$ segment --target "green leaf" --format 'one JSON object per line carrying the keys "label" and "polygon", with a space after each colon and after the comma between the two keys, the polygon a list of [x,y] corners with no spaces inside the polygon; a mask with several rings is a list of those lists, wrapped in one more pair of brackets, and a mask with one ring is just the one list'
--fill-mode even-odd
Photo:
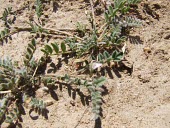
{"label": "green leaf", "polygon": [[102,103],[102,99],[101,98],[99,99],[100,98],[96,99],[96,104],[101,104]]}
{"label": "green leaf", "polygon": [[40,26],[39,28],[39,32],[42,33],[43,31],[43,30]]}
{"label": "green leaf", "polygon": [[126,7],[123,7],[121,11],[122,14],[125,14],[129,11],[130,7],[130,6]]}
{"label": "green leaf", "polygon": [[13,110],[17,115],[15,116],[19,116],[19,110],[16,108],[13,109]]}
{"label": "green leaf", "polygon": [[6,89],[7,85],[7,83],[1,83],[0,86],[0,91],[2,91]]}
{"label": "green leaf", "polygon": [[43,9],[42,11],[42,4],[41,0],[36,0],[36,13],[39,19],[41,17],[42,13]]}
{"label": "green leaf", "polygon": [[83,84],[85,86],[89,85],[88,84],[88,81],[86,79]]}
{"label": "green leaf", "polygon": [[95,87],[91,85],[89,85],[89,83],[87,88],[91,91],[95,89]]}
{"label": "green leaf", "polygon": [[123,57],[124,53],[123,55],[123,52],[119,52],[121,53],[117,54],[117,56],[115,60],[113,61],[120,61]]}
{"label": "green leaf", "polygon": [[40,108],[43,108],[43,104],[44,104],[42,100],[40,100],[39,103]]}
{"label": "green leaf", "polygon": [[126,2],[126,0],[125,0],[120,3],[118,8],[121,8],[119,9],[123,8]]}
{"label": "green leaf", "polygon": [[30,59],[30,55],[28,54],[26,54],[25,57],[28,61]]}
{"label": "green leaf", "polygon": [[66,52],[66,46],[64,42],[62,42],[61,45],[61,50],[64,52]]}
{"label": "green leaf", "polygon": [[109,20],[109,18],[108,13],[104,13],[105,19],[107,23]]}
{"label": "green leaf", "polygon": [[124,54],[122,53],[124,52],[118,52],[115,50],[112,54],[112,56],[113,60],[119,62],[117,61],[121,61],[121,59],[122,59]]}
{"label": "green leaf", "polygon": [[9,29],[5,28],[4,30],[7,35],[9,33]]}
{"label": "green leaf", "polygon": [[53,51],[52,49],[49,45],[45,45],[45,49],[48,50],[48,51],[51,55]]}
{"label": "green leaf", "polygon": [[51,43],[52,46],[56,54],[60,53],[59,52],[59,47],[57,43]]}
{"label": "green leaf", "polygon": [[[92,97],[99,98],[100,100],[101,96],[101,92],[100,91],[96,91],[92,93]],[[103,85],[103,84],[102,83],[102,85]]]}
{"label": "green leaf", "polygon": [[103,54],[105,59],[111,58],[110,57],[111,55],[106,51],[105,50]]}
{"label": "green leaf", "polygon": [[106,82],[106,78],[105,77],[101,77],[99,78],[94,80],[93,83],[94,85],[101,86]]}
{"label": "green leaf", "polygon": [[127,0],[128,4],[136,4],[142,1],[140,0]]}
{"label": "green leaf", "polygon": [[47,55],[49,55],[49,54],[46,50],[42,49],[40,50]]}
{"label": "green leaf", "polygon": [[5,122],[8,123],[12,123],[13,121],[13,119],[9,116],[7,116]]}
{"label": "green leaf", "polygon": [[5,31],[1,31],[1,37],[4,37],[5,35]]}
{"label": "green leaf", "polygon": [[113,11],[111,16],[114,18],[115,17],[117,12],[119,9],[117,8],[116,7]]}
{"label": "green leaf", "polygon": [[36,42],[35,39],[31,39],[33,40],[31,42],[34,47],[36,46]]}
{"label": "green leaf", "polygon": [[17,113],[17,109],[15,108],[12,110],[16,113]]}
{"label": "green leaf", "polygon": [[126,38],[127,37],[123,37],[119,38],[117,41],[116,40],[114,44],[116,45],[120,45]]}
{"label": "green leaf", "polygon": [[118,53],[116,49],[112,54],[112,57],[113,59],[117,57],[116,56]]}
{"label": "green leaf", "polygon": [[28,44],[29,48],[31,48],[34,52],[35,48],[31,43],[30,45],[30,43]]}
{"label": "green leaf", "polygon": [[32,50],[29,48],[27,48],[27,52],[31,55],[32,55]]}
{"label": "green leaf", "polygon": [[102,54],[100,52],[98,55],[98,61],[100,61],[100,63],[103,59],[104,58]]}
{"label": "green leaf", "polygon": [[13,119],[15,116],[15,114],[11,112],[12,113],[8,113],[12,116]]}
{"label": "green leaf", "polygon": [[98,112],[95,113],[100,113],[100,111],[101,105],[99,104],[95,104],[94,109],[93,107],[92,111],[95,110],[93,111],[97,110]]}
{"label": "green leaf", "polygon": [[113,11],[113,7],[111,6],[110,5],[108,10],[111,15],[112,15]]}

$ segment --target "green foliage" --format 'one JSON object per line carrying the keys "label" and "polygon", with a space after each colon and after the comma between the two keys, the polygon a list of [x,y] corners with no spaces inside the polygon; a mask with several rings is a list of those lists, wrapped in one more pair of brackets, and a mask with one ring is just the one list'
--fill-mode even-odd
{"label": "green foliage", "polygon": [[[19,108],[20,105],[21,107],[21,103],[17,102],[19,101],[19,99],[15,100],[17,101],[13,103],[12,101],[12,97],[10,98],[8,97],[10,96],[6,97],[5,97],[1,100],[0,105],[0,116],[1,124],[3,121],[10,124],[14,124],[19,121],[20,117],[21,119],[22,112]],[[25,103],[26,103],[28,99],[30,99],[29,104],[30,107],[40,114],[44,114],[42,113],[44,112],[46,108],[46,104],[41,100],[39,100],[35,98],[31,98],[28,96],[24,94],[23,93],[23,97],[21,97],[24,104]]]}
{"label": "green foliage", "polygon": [[25,93],[24,93],[22,97],[22,99],[23,103],[24,103],[30,107],[30,109],[36,110],[34,111],[37,112],[40,116],[40,114],[44,115],[43,114],[46,109],[46,105],[44,101],[42,100],[36,99],[38,98],[32,97],[30,96]]}
{"label": "green foliage", "polygon": [[127,13],[130,8],[131,7],[127,6],[126,5],[127,0],[114,0],[114,8],[115,8],[121,11],[122,15],[123,14]]}
{"label": "green foliage", "polygon": [[14,67],[12,62],[11,60],[7,58],[7,59],[0,60],[0,91],[3,91],[10,90],[15,93],[16,92],[19,90],[21,90],[28,85],[28,88],[30,83],[31,85],[31,80],[29,75],[24,67],[20,69],[18,69]]}
{"label": "green foliage", "polygon": [[125,14],[129,11],[131,3],[132,4],[136,4],[140,2],[142,0],[114,0],[114,8],[119,10],[122,14]]}
{"label": "green foliage", "polygon": [[9,26],[13,23],[13,19],[9,18],[9,15],[12,14],[12,7],[8,7],[7,9],[6,7],[3,13],[2,20],[4,21],[5,25],[5,26],[9,28]]}
{"label": "green foliage", "polygon": [[45,86],[49,88],[52,88],[55,84],[55,80],[54,80],[51,78],[43,78],[42,81],[44,83],[44,87]]}
{"label": "green foliage", "polygon": [[86,25],[81,24],[80,22],[77,22],[76,26],[77,28],[78,33],[79,32],[80,37],[81,37],[85,36],[86,32]]}
{"label": "green foliage", "polygon": [[18,108],[18,107],[17,103],[15,103],[11,106],[13,106],[13,108],[9,108],[10,99],[9,97],[5,97],[1,100],[0,105],[1,103],[0,110],[0,123],[1,125],[3,121],[4,122],[11,124],[17,122],[21,116],[21,114]]}
{"label": "green foliage", "polygon": [[140,0],[127,0],[128,4],[136,4],[142,1]]}
{"label": "green foliage", "polygon": [[91,82],[86,80],[84,80],[77,78],[71,78],[70,76],[66,75],[63,77],[62,78],[63,80],[70,84],[75,84],[80,86],[80,88],[82,87],[86,87],[89,91],[91,96],[92,104],[93,105],[92,108],[92,112],[94,113],[94,117],[93,119],[95,120],[99,118],[101,113],[100,108],[101,110],[102,100],[102,94],[103,90],[102,87],[106,81],[106,78],[105,77],[101,77],[97,79],[95,79]]}
{"label": "green foliage", "polygon": [[[0,67],[5,68],[10,71],[13,71],[13,65],[11,59],[10,60],[7,56],[5,59],[0,59]],[[3,70],[2,68],[1,70]]]}
{"label": "green foliage", "polygon": [[57,43],[51,43],[52,46],[56,54],[60,53],[59,52],[59,47]]}
{"label": "green foliage", "polygon": [[134,17],[125,17],[125,19],[122,24],[123,27],[134,27],[141,26],[142,25],[142,21]]}
{"label": "green foliage", "polygon": [[[82,88],[87,88],[92,102],[92,111],[94,114],[94,120],[100,118],[102,102],[102,92],[104,91],[103,86],[107,78],[101,76],[96,77],[95,72],[91,72],[94,63],[102,65],[113,61],[115,62],[119,62],[123,59],[124,55],[124,50],[119,50],[125,45],[123,44],[127,37],[123,32],[123,30],[129,27],[134,27],[139,26],[143,23],[140,20],[134,17],[129,17],[125,15],[129,10],[131,8],[131,4],[135,4],[141,1],[139,0],[114,0],[114,6],[110,6],[105,13],[105,23],[102,28],[93,27],[98,25],[96,25],[93,18],[89,20],[93,22],[92,28],[95,28],[92,30],[87,30],[85,25],[83,25],[78,22],[77,25],[77,30],[73,31],[77,34],[70,38],[68,37],[60,43],[55,43],[45,44],[41,50],[44,54],[37,63],[34,59],[34,55],[37,47],[36,42],[36,36],[33,34],[33,37],[31,41],[27,46],[23,61],[24,61],[24,65],[16,67],[9,58],[4,59],[0,59],[0,91],[6,94],[2,96],[2,100],[0,102],[0,118],[1,122],[13,123],[17,122],[21,115],[21,111],[17,104],[23,105],[27,104],[38,113],[43,115],[46,109],[46,105],[44,101],[31,96],[34,90],[35,92],[43,82],[45,87],[52,89],[55,85],[57,80],[61,80],[69,84],[76,84],[80,92]],[[84,60],[80,62],[85,62],[86,65],[80,66],[87,70],[91,78],[80,79],[78,74],[76,77],[69,74],[62,76],[49,77],[43,74],[38,74],[36,70],[42,69],[41,65],[47,67],[47,61],[50,56],[55,55],[61,55],[65,54],[69,55],[69,53],[75,53],[74,55],[75,59]],[[61,32],[64,30],[57,30],[45,29],[39,24],[34,24],[30,22],[29,24],[31,28],[25,28],[31,32],[29,33],[41,34],[45,36],[50,32],[50,36],[53,36],[53,34],[60,33],[64,35],[73,35],[66,32]],[[0,32],[0,41],[4,41],[6,39],[11,36],[11,33],[16,33],[6,27],[6,28]],[[43,13],[43,9],[42,0],[36,0],[36,14],[39,20]],[[12,8],[9,8],[4,11],[2,20],[6,22],[6,24],[11,24],[10,20],[8,19],[8,15],[12,13]]]}
{"label": "green foliage", "polygon": [[62,52],[66,52],[66,46],[64,42],[61,43],[61,48]]}
{"label": "green foliage", "polygon": [[94,114],[94,120],[98,119],[100,116],[101,111],[100,111],[102,103],[102,94],[103,90],[102,87],[106,81],[106,78],[105,77],[101,77],[97,79],[95,79],[93,80],[92,85],[89,89],[90,89],[92,102],[93,108],[92,106],[92,111]]}
{"label": "green foliage", "polygon": [[69,47],[72,51],[77,50],[77,43],[76,45],[77,41],[76,38],[66,38],[65,42]]}
{"label": "green foliage", "polygon": [[[14,67],[12,61],[8,58],[5,59],[0,59],[0,91],[3,92],[8,91],[6,92],[10,94],[6,95],[8,96],[4,95],[2,96],[2,100],[0,103],[1,108],[0,109],[0,119],[2,122],[11,123],[9,124],[17,122],[20,117],[21,117],[21,113],[22,113],[18,106],[26,102],[26,98],[23,100],[23,95],[28,94],[31,90],[32,92],[32,88],[35,84],[35,79],[32,78],[32,72],[24,67],[20,68],[21,69]],[[30,105],[33,109],[35,109],[40,115],[44,111],[46,107],[45,103],[41,100],[37,100],[36,98],[31,98]],[[35,44],[35,40],[33,39],[31,43],[28,45],[29,51],[27,48],[27,53],[25,54],[30,56],[24,61],[26,61],[29,63],[30,60],[36,45]],[[19,101],[23,101],[23,102],[19,102]],[[27,100],[29,98],[28,96]],[[29,65],[24,65],[27,66]]]}
{"label": "green foliage", "polygon": [[[135,18],[130,17],[126,17],[125,20],[126,21],[123,21],[122,16],[123,15],[127,13],[129,11],[130,7],[131,4],[135,4],[141,1],[142,0],[114,0],[114,8],[111,6],[110,5],[108,11],[106,11],[105,15],[105,19],[108,24],[112,23],[115,24],[114,22],[116,22],[120,23],[122,20],[122,23],[126,22],[131,23],[133,23],[142,24],[140,23],[141,21]],[[117,21],[118,20],[120,21]]]}
{"label": "green foliage", "polygon": [[18,108],[14,108],[9,112],[8,113],[5,118],[5,122],[11,124],[17,121],[20,116],[21,116],[19,111]]}
{"label": "green foliage", "polygon": [[31,107],[32,108],[37,112],[40,114],[42,114],[46,108],[46,104],[42,101],[44,100],[39,100],[35,98],[31,98],[31,100],[29,104]]}
{"label": "green foliage", "polygon": [[[47,56],[52,55],[54,52],[54,54],[65,53],[66,51],[66,45],[63,41],[60,46],[59,48],[59,45],[56,43],[51,43],[51,45],[46,44],[43,49],[40,50]],[[58,50],[61,49],[61,52]]]}
{"label": "green foliage", "polygon": [[114,28],[112,28],[110,33],[106,35],[104,35],[104,37],[103,41],[106,42],[107,45],[110,46],[114,46],[112,45],[117,46],[119,46],[125,41],[126,37],[121,35],[122,33],[122,27],[119,25],[115,26],[116,27],[111,26]]}
{"label": "green foliage", "polygon": [[[18,90],[18,85],[20,82],[20,78],[21,78],[16,70],[15,70],[11,60],[8,58],[4,59],[0,59],[0,91],[7,91],[11,90],[11,92],[16,92],[14,91]],[[8,97],[7,97],[4,95],[1,102],[0,115],[0,121],[5,120],[5,122],[12,123],[13,120],[17,119],[18,115],[17,117],[18,112],[17,114],[14,108],[11,112],[6,111],[8,110],[8,104],[9,106],[8,102],[9,103],[12,96]],[[15,95],[14,96],[15,98]]]}
{"label": "green foliage", "polygon": [[4,41],[5,40],[9,37],[10,37],[9,32],[10,34],[10,30],[7,28],[6,28],[0,32],[0,41]]}
{"label": "green foliage", "polygon": [[76,51],[78,56],[80,57],[83,56],[83,55],[88,53],[92,51],[93,50],[98,48],[97,41],[97,36],[94,32],[89,38],[87,38],[81,42],[76,42],[76,46],[73,47],[76,47]]}
{"label": "green foliage", "polygon": [[109,10],[105,12],[105,21],[108,23],[112,22],[116,15],[118,11],[118,9],[116,7],[114,10],[112,6],[109,6]]}
{"label": "green foliage", "polygon": [[7,7],[9,8],[5,8],[5,11],[4,9],[2,20],[6,22],[7,20],[8,15],[11,14],[12,10],[12,7]]}
{"label": "green foliage", "polygon": [[36,25],[34,24],[30,22],[31,23],[27,23],[31,26],[32,30],[31,33],[36,33],[40,34],[44,33],[48,34],[48,31],[41,27],[42,26]]}
{"label": "green foliage", "polygon": [[38,17],[39,18],[40,18],[43,12],[42,4],[41,0],[36,0],[36,13]]}
{"label": "green foliage", "polygon": [[92,99],[92,103],[93,107],[92,106],[92,111],[94,114],[94,118],[93,119],[95,120],[99,118],[100,116],[101,111],[100,108],[101,110],[102,101],[102,97],[101,92],[97,91],[92,91],[91,95]]}
{"label": "green foliage", "polygon": [[[9,98],[5,97],[0,101],[0,122],[2,122],[2,121],[4,118],[5,114],[7,110],[8,104],[8,99]],[[2,123],[0,123],[0,124],[1,124]]]}
{"label": "green foliage", "polygon": [[0,59],[0,91],[8,90],[13,88],[13,86],[15,83],[15,73],[14,68],[10,59],[8,58],[4,59]]}
{"label": "green foliage", "polygon": [[34,52],[35,54],[36,47],[36,43],[35,39],[32,39],[31,43],[28,44],[27,51],[25,54],[24,61],[24,65],[28,67],[34,68],[35,66],[36,65],[32,62],[35,62],[31,59],[33,59]]}
{"label": "green foliage", "polygon": [[123,56],[123,52],[119,52],[116,50],[111,54],[110,54],[106,51],[104,51],[102,55],[102,53],[99,53],[97,57],[99,62],[103,63],[107,62],[114,61],[118,62],[122,60]]}

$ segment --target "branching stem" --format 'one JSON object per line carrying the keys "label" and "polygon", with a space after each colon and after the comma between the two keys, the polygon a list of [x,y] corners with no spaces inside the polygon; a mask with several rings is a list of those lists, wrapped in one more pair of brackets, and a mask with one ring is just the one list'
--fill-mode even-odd
{"label": "branching stem", "polygon": [[[50,33],[48,34],[55,35],[61,35],[59,34],[64,35],[65,35],[77,38],[78,40],[82,41],[83,39],[75,35],[73,35],[67,32],[61,30],[57,30],[49,28],[41,28],[48,31]],[[4,39],[6,37],[8,37],[19,32],[24,31],[30,31],[28,32],[32,31],[32,28],[30,27],[17,27],[17,26],[13,28],[16,29],[6,35],[5,35]],[[61,38],[63,37],[62,35]]]}

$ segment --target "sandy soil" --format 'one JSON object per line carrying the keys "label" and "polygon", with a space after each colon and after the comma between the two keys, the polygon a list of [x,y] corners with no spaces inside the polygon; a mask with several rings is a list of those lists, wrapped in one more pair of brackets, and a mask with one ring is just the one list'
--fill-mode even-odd
{"label": "sandy soil", "polygon": [[[108,76],[108,81],[105,86],[109,92],[103,98],[104,102],[102,106],[103,112],[103,116],[100,120],[95,122],[90,120],[92,116],[91,109],[91,104],[83,104],[79,95],[78,94],[74,100],[73,96],[73,92],[69,92],[69,88],[63,85],[62,91],[59,87],[55,91],[56,95],[52,96],[42,93],[41,91],[37,92],[37,97],[53,101],[52,105],[48,107],[49,112],[48,115],[48,120],[44,119],[40,116],[36,119],[31,119],[27,110],[27,115],[23,116],[23,122],[22,124],[23,128],[90,128],[94,127],[98,128],[102,127],[103,128],[170,128],[170,21],[170,0],[143,0],[138,6],[137,12],[136,16],[143,20],[143,27],[133,29],[130,34],[129,39],[127,42],[127,53],[126,57],[127,61],[123,61],[124,65],[112,70],[112,75]],[[51,4],[47,4],[45,12],[49,16],[46,19],[46,26],[55,29],[63,28],[70,29],[75,28],[75,23],[78,22],[89,25],[85,12],[86,10],[90,10],[89,2],[83,2],[83,0],[73,1],[59,0],[54,10]],[[32,36],[26,32],[22,32],[12,36],[12,42],[4,43],[4,45],[0,47],[0,56],[9,56],[13,58],[13,60],[18,61],[22,58],[26,47]],[[32,5],[32,0],[21,1],[19,0],[0,0],[0,16],[6,7],[12,6],[14,11],[21,8],[29,1]],[[17,18],[14,25],[19,26],[24,26],[27,19],[28,21],[32,14],[28,8],[26,8],[17,13]],[[62,68],[56,72],[59,73],[65,73],[66,71]],[[46,41],[40,41],[38,45],[41,47]],[[103,17],[103,13],[95,17],[99,19]],[[2,24],[0,21],[0,25],[2,29]],[[37,114],[32,113],[34,117]]]}

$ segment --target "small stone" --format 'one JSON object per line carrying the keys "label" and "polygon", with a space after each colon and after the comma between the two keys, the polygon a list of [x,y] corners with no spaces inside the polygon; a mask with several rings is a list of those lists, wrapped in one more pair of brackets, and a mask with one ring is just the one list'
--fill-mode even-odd
{"label": "small stone", "polygon": [[46,87],[41,87],[43,88],[39,88],[36,92],[37,97],[43,97],[44,95],[48,94],[48,88]]}
{"label": "small stone", "polygon": [[50,90],[46,87],[42,87],[41,89],[45,92],[48,92]]}
{"label": "small stone", "polygon": [[54,104],[55,103],[51,100],[46,100],[45,102],[46,106],[50,106]]}
{"label": "small stone", "polygon": [[143,47],[143,51],[146,53],[151,53],[151,49],[149,47],[145,47],[144,49]]}
{"label": "small stone", "polygon": [[164,37],[164,39],[170,39],[170,32],[168,35],[167,33]]}
{"label": "small stone", "polygon": [[75,101],[71,100],[70,103],[72,106],[75,106]]}
{"label": "small stone", "polygon": [[45,12],[44,14],[45,18],[49,18],[49,13]]}

